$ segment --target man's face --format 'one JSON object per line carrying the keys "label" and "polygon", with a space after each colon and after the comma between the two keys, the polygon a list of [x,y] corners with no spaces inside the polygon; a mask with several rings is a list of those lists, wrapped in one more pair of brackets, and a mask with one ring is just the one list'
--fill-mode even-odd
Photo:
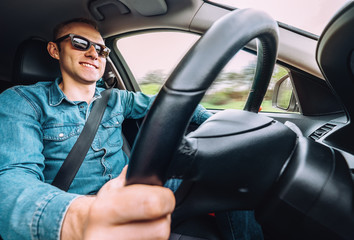
{"label": "man's face", "polygon": [[[74,48],[71,44],[69,36],[68,38],[57,44],[60,44],[59,59],[63,80],[66,81],[78,82],[80,83],[89,85],[94,83],[101,78],[105,70],[106,58],[99,56],[93,45],[87,51],[81,51]],[[71,33],[79,35],[86,38],[92,42],[102,44],[104,45],[104,42],[99,32],[98,32],[91,26],[87,24],[83,23],[73,23],[68,25],[63,29],[58,38],[66,35]]]}

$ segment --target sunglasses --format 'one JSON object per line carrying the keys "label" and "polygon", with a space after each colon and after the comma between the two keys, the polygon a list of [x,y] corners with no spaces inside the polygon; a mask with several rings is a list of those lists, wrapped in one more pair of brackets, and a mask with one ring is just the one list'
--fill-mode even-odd
{"label": "sunglasses", "polygon": [[89,40],[81,36],[77,35],[70,33],[72,34],[68,34],[55,40],[54,43],[58,43],[57,44],[66,39],[69,37],[70,37],[71,43],[74,48],[81,51],[87,51],[91,46],[95,46],[94,47],[99,56],[106,58],[107,58],[110,52],[110,49],[104,45],[92,42]]}

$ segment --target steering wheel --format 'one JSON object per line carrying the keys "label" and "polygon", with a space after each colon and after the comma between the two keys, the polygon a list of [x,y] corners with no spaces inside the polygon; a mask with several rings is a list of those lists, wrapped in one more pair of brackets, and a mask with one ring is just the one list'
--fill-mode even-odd
{"label": "steering wheel", "polygon": [[[173,214],[173,225],[185,219],[203,213],[241,209],[259,209],[269,228],[274,232],[280,232],[286,236],[290,232],[297,232],[299,239],[307,239],[303,236],[324,236],[336,236],[332,239],[352,239],[354,231],[350,231],[354,218],[351,214],[353,194],[352,179],[344,158],[334,150],[309,140],[302,135],[295,126],[289,127],[263,115],[257,113],[266,91],[272,74],[277,54],[278,34],[278,24],[265,13],[251,9],[234,10],[216,21],[191,49],[176,68],[160,91],[142,125],[133,147],[127,174],[127,184],[140,184],[163,185],[168,178],[178,177],[184,180],[176,192],[176,208]],[[185,136],[187,126],[196,107],[211,84],[228,61],[243,47],[253,39],[257,39],[257,66],[253,84],[244,111],[232,110],[225,110],[212,116],[195,131]],[[345,200],[338,204],[336,186],[341,186],[341,194]],[[332,216],[339,224],[335,224],[322,215]],[[310,228],[312,232],[308,234]]]}
{"label": "steering wheel", "polygon": [[[188,52],[163,86],[143,123],[132,150],[131,158],[127,174],[127,184],[134,184],[138,183],[162,185],[167,179],[167,171],[176,152],[182,141],[185,143],[181,149],[184,161],[180,159],[175,161],[178,166],[189,166],[192,161],[187,160],[196,149],[192,147],[192,141],[184,136],[184,132],[197,105],[204,95],[206,91],[222,69],[235,54],[253,39],[258,39],[257,66],[254,81],[245,106],[245,110],[252,112],[251,116],[256,116],[267,89],[273,70],[277,54],[278,28],[276,21],[263,12],[252,9],[234,10],[213,24],[210,28]],[[256,120],[252,126],[238,122],[231,125],[247,128],[256,128],[269,124],[271,120],[260,117],[261,120]],[[244,113],[237,113],[244,115],[233,117],[244,119],[247,123],[250,117]],[[179,167],[174,168],[179,174],[184,171]],[[276,166],[275,171],[280,169]],[[219,144],[220,148],[225,148]]]}
{"label": "steering wheel", "polygon": [[206,91],[222,69],[235,54],[253,39],[259,38],[257,66],[253,84],[244,109],[253,112],[258,112],[272,74],[277,54],[278,32],[277,23],[265,13],[252,9],[234,10],[214,23],[211,27],[189,51],[179,64],[161,89],[143,123],[139,132],[132,150],[131,158],[127,174],[127,184],[140,183],[162,185],[166,180],[166,173],[175,152],[182,140],[185,130],[196,107],[204,95]]}

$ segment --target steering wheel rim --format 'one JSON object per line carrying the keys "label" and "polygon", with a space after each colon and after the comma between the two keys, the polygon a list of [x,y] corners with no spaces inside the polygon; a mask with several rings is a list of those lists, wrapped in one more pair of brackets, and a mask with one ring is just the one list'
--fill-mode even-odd
{"label": "steering wheel rim", "polygon": [[223,68],[236,53],[252,40],[257,38],[258,42],[257,47],[258,51],[257,66],[254,81],[244,110],[258,112],[260,106],[270,81],[276,59],[278,40],[278,27],[276,22],[264,12],[252,9],[243,9],[234,11],[217,20],[211,27],[199,40],[184,57],[161,89],[144,121],[138,134],[132,150],[131,158],[127,173],[126,184],[138,184],[163,185],[167,178],[167,170],[175,152],[184,137],[184,133],[196,107],[212,83]]}

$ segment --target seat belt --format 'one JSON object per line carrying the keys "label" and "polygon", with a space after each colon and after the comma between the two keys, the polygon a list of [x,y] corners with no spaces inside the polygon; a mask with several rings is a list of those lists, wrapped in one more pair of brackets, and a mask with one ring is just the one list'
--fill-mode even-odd
{"label": "seat belt", "polygon": [[62,190],[67,191],[69,188],[79,169],[90,147],[95,136],[101,121],[109,99],[111,94],[112,88],[102,91],[101,94],[101,98],[96,100],[93,105],[92,110],[77,141],[76,142],[53,180],[52,185],[57,187]]}

